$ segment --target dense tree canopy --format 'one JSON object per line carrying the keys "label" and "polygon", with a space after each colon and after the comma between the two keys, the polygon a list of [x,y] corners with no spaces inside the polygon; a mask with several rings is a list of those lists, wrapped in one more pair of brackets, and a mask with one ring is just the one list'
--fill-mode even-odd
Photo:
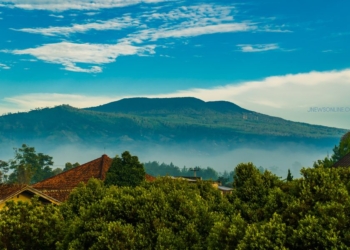
{"label": "dense tree canopy", "polygon": [[12,201],[7,204],[7,208],[0,211],[0,248],[10,250],[26,249],[31,250],[48,250],[55,249],[56,243],[61,240],[63,231],[64,221],[59,208],[52,205],[43,206],[35,197],[31,203],[21,202],[16,203]]}
{"label": "dense tree canopy", "polygon": [[[152,183],[143,182],[137,187],[126,186],[122,187],[113,186],[107,187],[100,181],[92,179],[87,185],[83,184],[73,191],[67,202],[61,205],[59,211],[50,206],[46,209],[31,205],[9,203],[7,211],[1,212],[0,236],[4,245],[11,249],[18,249],[30,240],[28,249],[47,249],[55,244],[58,249],[333,249],[348,249],[350,245],[350,168],[315,168],[302,170],[303,177],[286,182],[267,171],[261,173],[252,163],[237,165],[233,194],[224,197],[208,182],[201,181],[193,184],[184,181],[167,178],[161,178]],[[19,231],[9,230],[11,223],[20,223]],[[46,228],[47,223],[55,226],[55,232],[51,228]],[[44,237],[38,237],[42,230],[47,230]],[[36,214],[27,219],[25,214]],[[15,242],[13,237],[17,237]]]}
{"label": "dense tree canopy", "polygon": [[111,166],[108,171],[106,175],[105,183],[106,185],[129,186],[136,186],[140,184],[145,178],[145,172],[143,164],[139,162],[138,158],[137,156],[133,156],[126,150],[122,155],[122,157],[116,156],[113,160]]}
{"label": "dense tree canopy", "polygon": [[[321,166],[314,168],[303,168],[299,179],[291,178],[284,180],[268,171],[257,168],[253,163],[240,163],[234,170],[233,190],[231,194],[223,195],[208,181],[189,182],[168,177],[161,177],[152,182],[141,181],[130,185],[132,179],[124,179],[118,184],[111,182],[107,184],[93,178],[86,184],[81,183],[59,208],[51,206],[41,207],[34,200],[34,205],[9,203],[6,209],[0,212],[0,229],[1,247],[11,249],[47,249],[203,249],[267,249],[350,249],[350,168],[328,168]],[[111,180],[119,173],[126,173],[136,165],[136,170],[142,167],[136,157],[124,151],[122,158],[116,157],[114,161],[116,171],[112,170]]]}

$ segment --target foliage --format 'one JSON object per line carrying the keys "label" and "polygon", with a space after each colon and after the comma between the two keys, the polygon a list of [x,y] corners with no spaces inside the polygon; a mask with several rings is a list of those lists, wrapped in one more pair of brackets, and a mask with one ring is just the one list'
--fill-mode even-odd
{"label": "foliage", "polygon": [[43,206],[38,200],[37,198],[33,198],[31,203],[23,202],[9,202],[4,209],[0,211],[0,249],[16,250],[23,249],[34,250],[38,249],[47,250],[55,249],[56,242],[60,240],[62,236],[62,231],[64,224],[63,220],[58,208],[52,205],[47,205]]}
{"label": "foliage", "polygon": [[286,181],[292,181],[293,179],[293,175],[291,173],[290,169],[288,169],[288,173],[287,176]]}
{"label": "foliage", "polygon": [[[0,212],[0,233],[2,248],[15,249],[99,249],[242,249],[350,249],[350,168],[328,168],[321,166],[314,168],[302,168],[300,179],[288,178],[283,180],[267,170],[263,171],[250,163],[242,163],[237,165],[233,172],[233,190],[231,194],[223,195],[208,181],[189,182],[169,177],[159,177],[153,182],[139,181],[133,185],[131,179],[123,179],[121,184],[105,183],[93,178],[86,184],[82,183],[72,192],[67,201],[58,207],[48,206],[39,206],[35,199],[32,204],[22,203],[9,203],[7,209]],[[136,157],[124,152],[121,158],[114,158],[115,169],[124,174],[136,165],[136,172],[142,166]],[[111,178],[117,176],[113,169]]]}
{"label": "foliage", "polygon": [[136,186],[140,184],[145,178],[145,172],[143,164],[139,162],[138,158],[137,156],[133,156],[126,150],[122,155],[122,159],[117,155],[113,160],[111,166],[108,171],[106,175],[105,184],[109,186],[110,185],[125,186]]}
{"label": "foliage", "polygon": [[343,135],[340,141],[338,146],[335,146],[333,150],[332,161],[335,162],[339,161],[342,157],[349,153],[350,153],[350,131]]}
{"label": "foliage", "polygon": [[[114,246],[113,249],[151,249],[205,249],[206,241],[217,215],[213,211],[219,207],[231,206],[209,183],[190,184],[185,181],[170,179],[166,177],[157,180],[153,183],[145,183],[137,187],[122,187],[112,186],[108,188],[104,187],[102,183],[92,179],[87,185],[76,189],[66,204],[62,206],[65,214],[76,214],[65,218],[69,218],[68,229],[65,237],[60,245],[60,249],[109,249],[108,246]],[[90,193],[95,193],[96,189],[105,194],[90,202],[80,202],[87,199]],[[78,200],[72,197],[80,197]]]}
{"label": "foliage", "polygon": [[14,148],[15,154],[14,159],[9,161],[9,167],[12,171],[8,179],[9,182],[14,183],[22,183],[24,184],[35,183],[52,176],[53,175],[51,166],[53,165],[52,157],[48,155],[41,153],[36,153],[35,147],[30,147],[25,144],[23,144],[21,148]]}
{"label": "foliage", "polygon": [[67,171],[78,166],[79,166],[81,165],[77,162],[73,164],[69,162],[68,161],[65,165],[64,170],[63,168],[63,172]]}
{"label": "foliage", "polygon": [[[178,176],[187,177],[193,177],[193,171],[189,171],[191,170],[185,166],[181,169],[177,166],[172,163],[168,164],[164,163],[159,164],[159,162],[154,161],[150,162],[144,163],[145,171],[149,174],[153,176],[169,176],[180,177]],[[230,186],[233,180],[233,171],[229,173],[226,171],[223,173],[219,173],[214,169],[210,167],[205,168],[200,168],[200,171],[196,172],[196,177],[200,177],[204,180],[212,180],[216,181],[221,182],[222,185]]]}
{"label": "foliage", "polygon": [[2,183],[7,182],[8,176],[7,174],[9,170],[9,166],[7,162],[0,160],[0,183]]}
{"label": "foliage", "polygon": [[67,105],[63,105],[52,108],[46,108],[29,112],[0,116],[0,138],[4,141],[14,140],[19,141],[24,139],[31,140],[40,140],[57,144],[63,144],[75,142],[87,142],[91,144],[103,143],[104,145],[122,141],[139,140],[150,142],[168,143],[193,142],[209,145],[227,145],[231,147],[244,144],[253,145],[266,145],[266,139],[270,139],[283,144],[288,141],[300,143],[304,142],[316,145],[334,143],[346,130],[293,122],[282,119],[261,114],[243,109],[232,103],[224,102],[206,102],[196,99],[191,100],[184,98],[176,100],[177,106],[171,98],[166,99],[148,100],[160,103],[159,105],[152,104],[152,110],[145,111],[144,108],[150,105],[140,105],[140,99],[131,99],[129,105],[110,109],[103,106],[86,110],[74,108]]}
{"label": "foliage", "polygon": [[317,160],[314,164],[313,166],[316,167],[327,167],[325,168],[331,167],[338,161],[347,154],[350,153],[350,131],[345,134],[342,137],[338,145],[335,145],[333,149],[333,153],[330,158],[329,156],[326,157],[322,160]]}

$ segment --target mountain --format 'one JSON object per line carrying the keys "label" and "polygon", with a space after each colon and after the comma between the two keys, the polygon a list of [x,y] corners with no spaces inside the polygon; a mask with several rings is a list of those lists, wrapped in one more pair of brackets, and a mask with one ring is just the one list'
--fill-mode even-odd
{"label": "mountain", "polygon": [[289,121],[247,110],[229,102],[220,101],[216,102],[206,102],[193,98],[167,98],[159,99],[137,98],[129,98],[96,107],[81,109],[74,108],[67,105],[63,105],[52,108],[39,109],[24,113],[10,114],[0,116],[0,142],[6,143],[10,141],[27,142],[33,140],[56,144],[73,143],[96,144],[134,143],[173,144],[189,143],[208,146],[219,145],[227,147],[238,147],[244,145],[265,145],[269,142],[283,143],[287,142],[319,144],[335,144],[346,131],[342,129],[333,128]]}
{"label": "mountain", "polygon": [[95,107],[85,109],[94,111],[116,113],[124,113],[141,115],[172,114],[203,114],[207,112],[215,112],[228,114],[229,113],[236,113],[251,112],[231,103],[226,101],[206,102],[202,101],[202,100],[190,97],[184,97],[180,98],[128,98],[118,101]]}

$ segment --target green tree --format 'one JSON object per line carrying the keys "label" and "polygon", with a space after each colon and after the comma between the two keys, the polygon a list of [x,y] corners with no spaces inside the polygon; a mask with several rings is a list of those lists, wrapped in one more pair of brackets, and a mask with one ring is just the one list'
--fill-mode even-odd
{"label": "green tree", "polygon": [[285,247],[286,243],[287,233],[286,235],[287,228],[285,223],[283,223],[282,218],[278,214],[274,214],[270,221],[261,224],[253,224],[249,225],[246,231],[244,238],[240,242],[237,249],[242,250],[268,250],[272,249],[277,250],[284,250],[289,249]]}
{"label": "green tree", "polygon": [[9,182],[20,183],[24,181],[24,183],[35,183],[47,178],[51,177],[53,175],[51,166],[53,165],[52,157],[48,155],[41,153],[37,153],[34,147],[30,147],[25,144],[23,144],[21,148],[14,148],[15,154],[15,158],[9,161],[9,166],[13,171],[9,178]]}
{"label": "green tree", "polygon": [[69,162],[68,161],[65,165],[64,170],[63,168],[63,172],[67,171],[78,166],[79,166],[81,165],[77,162],[73,164]]}
{"label": "green tree", "polygon": [[288,172],[286,180],[287,181],[289,182],[293,180],[293,175],[291,173],[290,169],[288,169]]}
{"label": "green tree", "polygon": [[136,156],[132,156],[127,150],[122,154],[122,158],[116,156],[113,160],[111,166],[108,171],[106,175],[105,184],[108,186],[112,185],[123,186],[136,186],[140,184],[145,178],[145,172],[143,164],[139,162],[138,157]]}
{"label": "green tree", "polygon": [[[135,187],[126,186],[122,187],[112,186],[106,188],[103,183],[93,179],[74,190],[67,202],[60,207],[65,217],[67,227],[65,237],[58,249],[206,249],[207,239],[214,223],[219,218],[223,218],[222,209],[227,214],[231,214],[234,210],[226,211],[230,205],[221,194],[208,183],[204,182],[191,184],[186,181],[172,179],[166,177],[158,179],[152,183],[144,182]],[[241,234],[232,232],[232,237]],[[241,221],[237,219],[231,222]],[[231,228],[242,228],[237,226]],[[232,238],[231,241],[236,241]]]}
{"label": "green tree", "polygon": [[344,156],[349,153],[350,153],[350,131],[343,135],[339,143],[339,145],[334,147],[333,152],[332,159],[334,163],[338,161]]}
{"label": "green tree", "polygon": [[21,165],[17,166],[16,173],[17,171],[17,182],[20,184],[30,184],[32,178],[34,173],[34,170],[31,164],[19,164]]}
{"label": "green tree", "polygon": [[328,156],[326,157],[322,160],[318,160],[315,162],[313,166],[316,167],[331,167],[335,163],[338,161],[347,154],[350,153],[350,131],[345,134],[342,137],[338,145],[335,145],[333,149],[333,153],[329,158]]}
{"label": "green tree", "polygon": [[7,182],[8,176],[7,174],[9,170],[9,164],[7,162],[0,160],[0,183],[4,183]]}
{"label": "green tree", "polygon": [[64,223],[62,217],[58,208],[53,205],[42,205],[37,198],[33,198],[31,203],[23,202],[12,202],[7,203],[5,209],[0,210],[0,248],[9,250],[26,249],[32,250],[37,249],[48,250],[55,249],[56,243],[62,239],[62,231]]}

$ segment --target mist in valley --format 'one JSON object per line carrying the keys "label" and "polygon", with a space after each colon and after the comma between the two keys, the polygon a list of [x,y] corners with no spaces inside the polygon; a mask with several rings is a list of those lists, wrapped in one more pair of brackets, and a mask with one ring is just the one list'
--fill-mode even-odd
{"label": "mist in valley", "polygon": [[[167,145],[160,145],[144,143],[132,143],[126,144],[122,143],[111,145],[93,145],[71,144],[64,145],[46,144],[42,142],[31,142],[25,143],[31,147],[35,147],[37,153],[43,153],[53,157],[54,164],[53,168],[63,168],[66,162],[82,164],[95,159],[106,153],[109,157],[120,156],[124,151],[128,151],[133,155],[137,156],[142,163],[155,161],[168,164],[172,163],[181,168],[185,166],[189,168],[197,166],[201,168],[211,167],[219,173],[226,171],[231,172],[240,163],[252,162],[255,166],[270,170],[277,175],[283,178],[287,176],[288,169],[290,169],[295,178],[300,177],[300,169],[303,167],[312,167],[314,161],[324,158],[327,154],[331,154],[334,145],[329,145],[329,147],[317,147],[314,145],[303,145],[294,143],[284,144],[270,145],[264,148],[243,146],[239,148],[229,150],[224,148],[212,150],[208,149],[208,146],[202,147],[199,143],[198,146],[180,145],[173,146]],[[22,143],[14,143],[10,144],[1,144],[0,159],[6,161],[14,157],[14,152],[13,148],[20,148]]]}

